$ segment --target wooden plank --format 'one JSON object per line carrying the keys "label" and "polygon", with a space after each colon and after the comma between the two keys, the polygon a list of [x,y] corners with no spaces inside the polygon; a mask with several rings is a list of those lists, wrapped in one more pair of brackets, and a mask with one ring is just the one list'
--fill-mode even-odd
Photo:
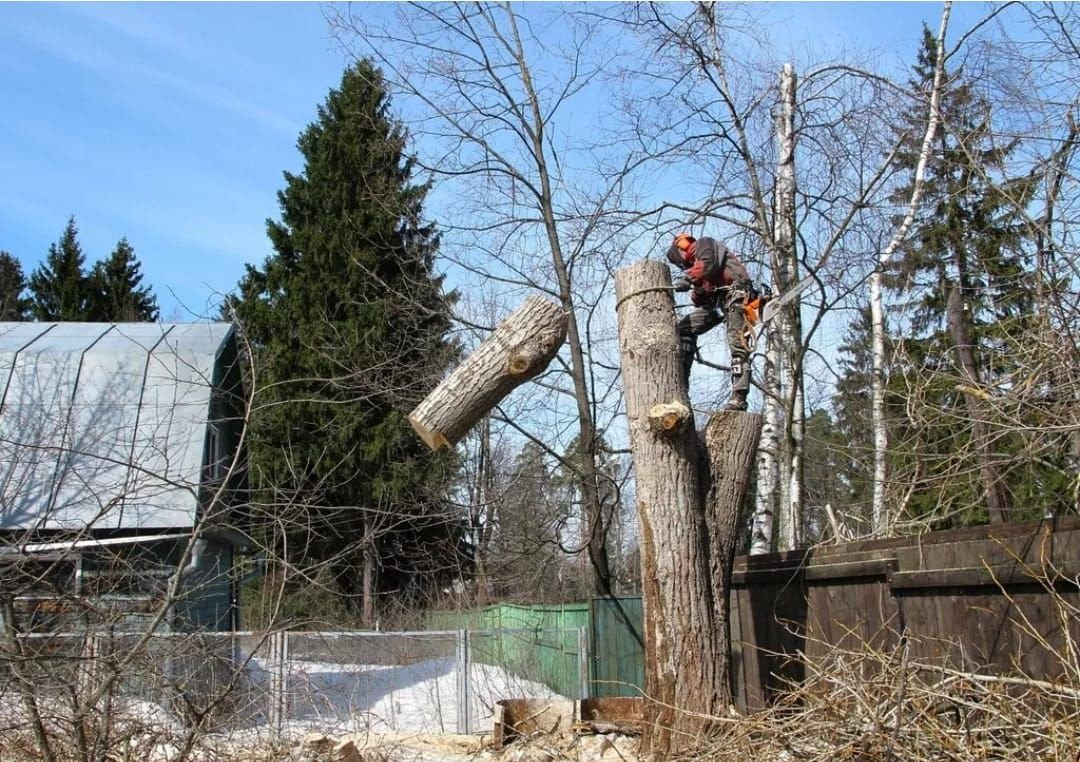
{"label": "wooden plank", "polygon": [[[971,567],[944,569],[929,569],[893,572],[889,578],[889,586],[895,590],[965,587],[1032,585],[1042,584],[1038,576],[1032,576],[1033,572],[1013,563],[1007,566]],[[1074,572],[1066,572],[1074,577],[1059,577],[1054,580],[1055,586],[1065,589],[1078,587]]]}
{"label": "wooden plank", "polygon": [[877,558],[844,560],[826,564],[791,565],[787,564],[770,568],[746,568],[734,570],[731,583],[743,586],[754,584],[781,584],[787,581],[793,582],[799,579],[814,581],[857,578],[872,576],[884,577],[897,568],[897,561],[895,556]]}
{"label": "wooden plank", "polygon": [[987,541],[992,543],[1013,538],[1035,537],[1041,535],[1051,535],[1055,547],[1076,548],[1080,537],[1080,516],[1070,515],[1032,521],[997,525],[985,525],[925,533],[920,535],[883,539],[865,540],[801,550],[751,556],[738,556],[735,561],[735,568],[769,568],[783,564],[794,565],[810,564],[815,560],[847,555],[899,548],[922,547],[971,541]]}
{"label": "wooden plank", "polygon": [[743,649],[742,623],[740,605],[741,592],[729,588],[729,630],[730,656],[730,666],[732,685],[732,698],[737,709],[743,713],[747,712],[746,678]]}
{"label": "wooden plank", "polygon": [[808,581],[848,580],[869,577],[885,577],[896,569],[896,559],[894,558],[854,561],[807,566],[803,574],[804,579]]}

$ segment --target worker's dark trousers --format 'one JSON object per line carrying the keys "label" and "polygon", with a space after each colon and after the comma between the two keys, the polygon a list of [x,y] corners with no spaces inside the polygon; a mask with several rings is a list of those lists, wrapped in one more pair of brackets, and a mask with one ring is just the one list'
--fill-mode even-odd
{"label": "worker's dark trousers", "polygon": [[751,381],[750,351],[744,340],[745,319],[744,306],[747,292],[740,290],[732,290],[724,305],[724,315],[717,311],[721,297],[719,293],[711,302],[705,302],[681,319],[678,324],[684,379],[688,386],[691,369],[697,349],[697,337],[709,331],[721,322],[727,322],[726,334],[731,358],[732,397],[744,400],[749,393]]}

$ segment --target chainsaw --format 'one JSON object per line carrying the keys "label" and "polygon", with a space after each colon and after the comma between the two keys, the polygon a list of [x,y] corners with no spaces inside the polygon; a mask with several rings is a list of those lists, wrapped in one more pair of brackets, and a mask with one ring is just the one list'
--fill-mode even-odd
{"label": "chainsaw", "polygon": [[752,352],[758,333],[758,327],[763,326],[778,315],[781,309],[792,302],[812,285],[816,282],[814,276],[807,276],[798,282],[778,297],[773,297],[770,287],[762,283],[760,291],[744,308],[746,315],[746,328],[744,338],[748,349]]}
{"label": "chainsaw", "polygon": [[[760,308],[760,324],[764,324],[775,318],[781,309],[792,302],[816,282],[814,276],[807,276],[801,280],[778,297],[773,298],[767,286],[762,287],[767,292],[758,297],[750,304],[759,303],[755,307],[755,311]],[[764,306],[760,307],[760,301],[764,300]]]}

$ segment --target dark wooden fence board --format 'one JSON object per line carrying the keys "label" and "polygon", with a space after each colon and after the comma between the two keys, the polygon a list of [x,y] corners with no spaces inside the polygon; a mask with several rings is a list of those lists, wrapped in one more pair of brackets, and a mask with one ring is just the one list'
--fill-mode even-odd
{"label": "dark wooden fence board", "polygon": [[736,559],[731,589],[734,696],[741,708],[752,710],[767,705],[785,680],[800,680],[805,669],[790,657],[822,658],[836,648],[859,648],[864,642],[889,654],[907,634],[912,662],[992,673],[1024,673],[1033,678],[1052,680],[1063,675],[1060,653],[1069,637],[1080,643],[1080,617],[1059,607],[1080,607],[1080,517],[1072,516],[1041,521],[969,528]]}

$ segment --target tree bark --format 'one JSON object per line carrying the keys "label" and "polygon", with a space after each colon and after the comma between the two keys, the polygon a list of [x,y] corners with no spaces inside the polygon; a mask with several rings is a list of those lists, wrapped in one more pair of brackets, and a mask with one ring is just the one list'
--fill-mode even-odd
{"label": "tree bark", "polygon": [[[964,395],[971,422],[972,442],[976,452],[983,489],[983,494],[991,523],[1004,523],[1008,521],[1010,512],[1000,473],[995,461],[990,428],[984,416],[983,401],[971,391],[965,391]],[[960,284],[953,284],[949,291],[946,310],[948,327],[964,379],[968,385],[965,389],[978,390],[981,386],[981,375],[966,315]]]}
{"label": "tree bark", "polygon": [[566,337],[567,316],[562,308],[544,299],[535,296],[527,299],[497,327],[490,337],[475,350],[410,413],[409,421],[426,444],[433,450],[454,445],[513,389],[542,372],[555,356]]}
{"label": "tree bark", "polygon": [[632,452],[640,533],[646,662],[644,751],[660,759],[694,747],[710,727],[710,718],[727,709],[731,699],[727,628],[727,591],[735,540],[742,523],[742,501],[760,430],[760,416],[736,412],[717,413],[706,430],[705,442],[712,456],[705,458],[696,430],[682,373],[668,267],[656,261],[638,263],[615,273],[621,363]]}
{"label": "tree bark", "polygon": [[753,555],[769,553],[773,550],[775,531],[775,512],[779,491],[779,464],[778,455],[781,426],[780,382],[779,377],[780,351],[772,329],[767,328],[766,333],[768,338],[762,360],[763,418],[760,447],[757,454],[757,486],[749,552]]}
{"label": "tree bark", "polygon": [[[805,430],[805,415],[803,397],[801,299],[797,298],[794,302],[783,309],[777,317],[773,338],[779,341],[779,398],[782,404],[779,448],[780,462],[779,550],[791,550],[800,546],[802,541],[803,463],[803,446]],[[800,280],[796,242],[795,116],[797,80],[793,65],[789,63],[781,68],[778,84],[779,103],[775,116],[775,141],[777,153],[774,234],[774,276],[780,293],[794,286]]]}
{"label": "tree bark", "polygon": [[376,552],[373,544],[375,539],[371,538],[365,544],[362,554],[362,567],[361,571],[362,589],[362,603],[361,622],[365,628],[372,628],[375,623],[376,601],[376,581],[377,577],[376,558]]}
{"label": "tree bark", "polygon": [[708,460],[703,464],[707,469],[706,519],[710,545],[711,576],[714,601],[717,671],[720,681],[718,701],[721,710],[732,703],[730,649],[730,600],[729,596],[732,567],[739,536],[744,526],[745,499],[762,430],[762,417],[757,414],[722,411],[712,415],[704,431],[704,443]]}
{"label": "tree bark", "polygon": [[878,536],[888,535],[897,512],[891,517],[886,505],[888,431],[885,410],[886,363],[885,348],[884,274],[890,265],[893,256],[905,238],[914,221],[923,193],[926,170],[940,118],[940,103],[944,80],[945,42],[951,8],[951,0],[944,3],[937,41],[933,84],[929,100],[929,117],[914,175],[911,195],[905,216],[879,257],[878,264],[871,276],[870,289],[872,324],[872,401],[871,414],[874,444],[874,477],[871,513],[871,535]]}

